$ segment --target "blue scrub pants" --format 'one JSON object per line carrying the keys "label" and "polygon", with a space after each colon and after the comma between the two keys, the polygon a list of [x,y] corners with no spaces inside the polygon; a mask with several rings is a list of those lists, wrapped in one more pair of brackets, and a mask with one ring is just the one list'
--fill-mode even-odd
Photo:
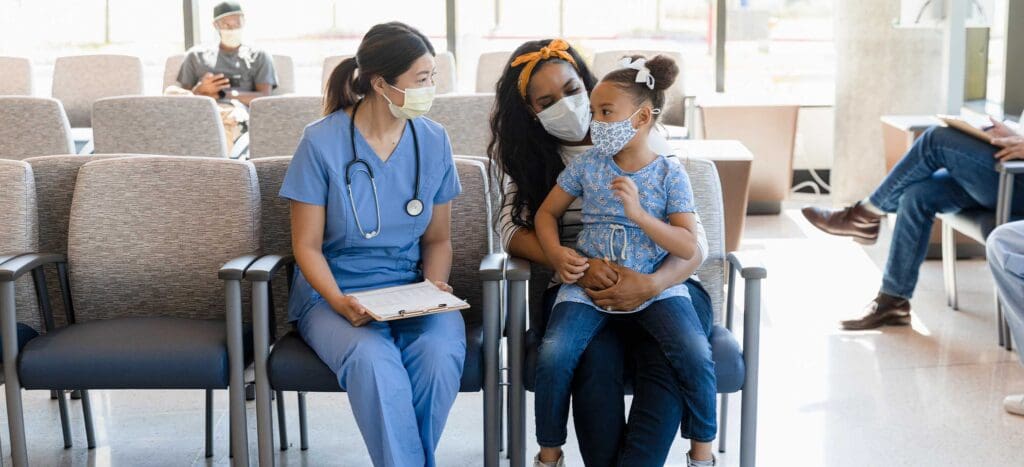
{"label": "blue scrub pants", "polygon": [[361,327],[354,327],[322,300],[307,312],[298,322],[300,332],[305,341],[336,374],[341,388],[347,391],[356,421],[375,466],[435,466],[434,452],[459,389],[466,349],[464,323],[460,312],[450,312],[388,322],[371,322]]}

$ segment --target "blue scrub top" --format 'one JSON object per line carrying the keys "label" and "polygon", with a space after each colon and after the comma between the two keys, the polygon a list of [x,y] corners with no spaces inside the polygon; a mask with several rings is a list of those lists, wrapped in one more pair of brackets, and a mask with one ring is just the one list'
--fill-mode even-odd
{"label": "blue scrub top", "polygon": [[[444,127],[424,117],[409,121],[396,148],[386,162],[381,160],[356,128],[355,143],[360,157],[368,163],[374,172],[380,206],[380,235],[365,240],[356,224],[345,180],[346,165],[353,160],[349,128],[351,118],[343,111],[339,110],[307,126],[287,171],[280,193],[281,197],[326,208],[323,253],[338,285],[344,293],[411,283],[423,280],[420,264],[420,239],[432,218],[432,204],[446,204],[461,193],[461,187],[454,164],[450,142]],[[367,232],[377,229],[377,217],[371,182],[361,163],[351,169],[352,192],[362,229]],[[322,299],[297,267],[288,305],[290,322],[297,320]],[[410,216],[406,211],[406,203],[414,197],[416,174],[416,157],[410,125],[415,125],[420,149],[420,185],[419,198],[426,206],[419,216]]]}

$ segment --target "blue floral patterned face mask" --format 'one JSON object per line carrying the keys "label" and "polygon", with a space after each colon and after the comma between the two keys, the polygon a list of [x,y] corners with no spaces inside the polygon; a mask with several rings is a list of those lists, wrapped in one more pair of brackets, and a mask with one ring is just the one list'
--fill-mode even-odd
{"label": "blue floral patterned face mask", "polygon": [[624,120],[616,122],[603,122],[596,120],[591,121],[591,139],[594,145],[594,149],[600,154],[608,157],[612,157],[619,153],[626,144],[636,135],[638,131],[632,124],[632,119],[642,109],[639,109]]}

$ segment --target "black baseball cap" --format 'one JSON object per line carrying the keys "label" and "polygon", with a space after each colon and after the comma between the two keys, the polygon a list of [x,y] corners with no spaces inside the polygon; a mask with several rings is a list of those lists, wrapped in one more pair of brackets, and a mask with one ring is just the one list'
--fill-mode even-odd
{"label": "black baseball cap", "polygon": [[240,4],[235,1],[224,1],[214,6],[214,22],[226,16],[237,14],[242,14],[242,10]]}

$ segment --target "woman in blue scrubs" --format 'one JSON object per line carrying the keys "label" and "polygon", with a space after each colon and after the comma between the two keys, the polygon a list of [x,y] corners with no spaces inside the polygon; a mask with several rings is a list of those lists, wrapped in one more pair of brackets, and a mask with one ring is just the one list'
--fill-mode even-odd
{"label": "woman in blue scrubs", "polygon": [[295,322],[303,338],[336,374],[341,387],[348,392],[354,415],[375,466],[433,466],[435,450],[460,385],[465,353],[465,330],[461,314],[453,312],[388,322],[373,321],[351,292],[431,280],[446,291],[452,258],[450,231],[451,202],[461,191],[447,134],[441,126],[421,116],[429,109],[434,93],[434,49],[422,33],[399,22],[376,25],[364,36],[355,57],[343,61],[332,73],[325,96],[325,117],[307,126],[284,180],[280,195],[291,200],[292,247],[298,266],[289,304],[289,319]]}

